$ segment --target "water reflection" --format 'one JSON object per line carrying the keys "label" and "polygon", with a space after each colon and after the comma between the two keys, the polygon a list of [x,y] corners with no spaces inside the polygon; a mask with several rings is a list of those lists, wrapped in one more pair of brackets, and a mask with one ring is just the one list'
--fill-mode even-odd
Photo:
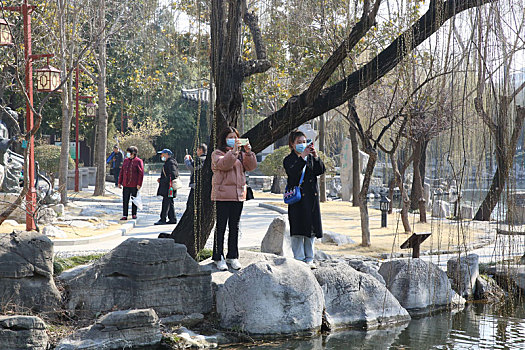
{"label": "water reflection", "polygon": [[334,350],[359,349],[507,349],[525,349],[525,307],[523,301],[497,306],[492,306],[480,304],[470,304],[462,311],[456,313],[444,312],[432,316],[414,319],[406,325],[388,329],[368,331],[350,330],[338,332],[329,335],[305,339],[293,339],[285,341],[267,343],[263,345],[230,347],[230,349],[267,349]]}

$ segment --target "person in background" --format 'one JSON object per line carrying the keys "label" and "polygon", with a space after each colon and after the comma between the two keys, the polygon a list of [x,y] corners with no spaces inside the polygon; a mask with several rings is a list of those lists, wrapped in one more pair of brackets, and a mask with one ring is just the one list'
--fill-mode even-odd
{"label": "person in background", "polygon": [[[178,168],[176,160],[172,157],[173,155],[172,151],[168,149],[164,149],[156,153],[161,154],[161,159],[164,163],[160,178],[156,180],[159,184],[157,195],[163,197],[160,216],[160,220],[154,223],[156,225],[173,224],[177,223],[174,206],[173,198],[176,197],[176,190],[173,189],[173,182],[179,175]],[[165,220],[167,216],[168,221]]]}
{"label": "person in background", "polygon": [[200,169],[203,165],[207,155],[207,145],[203,143],[203,144],[199,145],[196,152],[197,156],[195,160],[188,154],[185,156],[184,161],[186,166],[191,172],[190,182],[189,187],[193,189],[195,186],[195,170]]}
{"label": "person in background", "polygon": [[292,249],[295,259],[302,261],[308,264],[310,268],[315,269],[314,258],[314,239],[322,237],[322,225],[319,198],[319,190],[317,182],[317,177],[325,172],[325,166],[319,157],[312,143],[308,144],[304,133],[300,131],[296,130],[290,133],[289,138],[289,145],[291,152],[282,162],[288,177],[287,184],[288,188],[292,188],[298,186],[304,169],[305,169],[304,178],[301,186],[301,200],[296,203],[288,205],[288,214],[290,229]]}
{"label": "person in background", "polygon": [[[137,156],[139,150],[134,146],[129,146],[126,151],[126,158],[123,163],[118,180],[118,187],[123,189],[123,215],[121,220],[127,220],[128,214],[130,196],[136,197],[138,191],[141,187],[143,183],[144,169],[143,161]],[[137,208],[135,204],[132,204],[132,218],[137,219]]]}
{"label": "person in background", "polygon": [[124,157],[121,151],[120,150],[118,145],[113,146],[113,151],[108,158],[107,157],[106,163],[111,163],[111,168],[110,172],[114,177],[115,186],[118,186],[118,182],[122,164],[124,159]]}
{"label": "person in background", "polygon": [[[212,154],[212,163],[211,167],[213,172],[211,200],[216,202],[216,211],[217,223],[212,258],[219,270],[228,270],[226,263],[230,263],[231,267],[238,271],[241,267],[239,260],[238,241],[239,223],[247,190],[245,172],[254,170],[257,165],[256,156],[251,150],[251,146],[248,141],[242,146],[238,131],[234,127],[229,127],[220,133],[218,140],[218,148]],[[227,223],[229,227],[228,250],[225,262],[223,253],[225,232]]]}

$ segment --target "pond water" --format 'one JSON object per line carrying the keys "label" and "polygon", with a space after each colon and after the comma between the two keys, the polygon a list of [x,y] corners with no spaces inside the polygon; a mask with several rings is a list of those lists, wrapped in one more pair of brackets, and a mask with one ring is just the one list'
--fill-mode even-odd
{"label": "pond water", "polygon": [[261,349],[336,350],[359,349],[412,349],[416,350],[431,349],[525,349],[525,304],[522,299],[520,302],[496,306],[481,304],[468,304],[464,310],[455,313],[445,312],[434,315],[411,320],[408,324],[398,327],[381,330],[364,331],[360,330],[349,330],[336,332],[311,338],[297,338],[265,343],[260,345],[224,347],[232,350]]}

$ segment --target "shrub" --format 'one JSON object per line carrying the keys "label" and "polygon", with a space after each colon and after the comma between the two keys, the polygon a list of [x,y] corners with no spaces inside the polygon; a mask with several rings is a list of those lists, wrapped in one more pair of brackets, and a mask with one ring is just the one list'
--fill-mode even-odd
{"label": "shrub", "polygon": [[[52,181],[59,172],[60,158],[60,153],[61,149],[60,146],[52,145],[42,145],[35,147],[34,151],[35,155],[35,160],[38,161],[40,170],[45,171],[51,178]],[[73,160],[69,154],[68,157],[68,168],[70,169],[74,168],[75,164]]]}
{"label": "shrub", "polygon": [[134,146],[138,148],[138,157],[144,160],[147,160],[151,158],[156,155],[156,151],[153,145],[149,140],[142,138],[139,136],[130,135],[132,136],[127,136],[120,140],[120,147],[124,154],[126,153],[126,149],[131,146]]}

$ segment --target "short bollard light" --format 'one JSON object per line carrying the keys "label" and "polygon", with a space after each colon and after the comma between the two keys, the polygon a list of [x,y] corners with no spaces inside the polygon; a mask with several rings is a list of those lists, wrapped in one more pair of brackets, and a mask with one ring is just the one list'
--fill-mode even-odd
{"label": "short bollard light", "polygon": [[381,216],[381,227],[387,227],[387,214],[389,210],[390,206],[390,201],[385,195],[381,194],[380,204]]}

